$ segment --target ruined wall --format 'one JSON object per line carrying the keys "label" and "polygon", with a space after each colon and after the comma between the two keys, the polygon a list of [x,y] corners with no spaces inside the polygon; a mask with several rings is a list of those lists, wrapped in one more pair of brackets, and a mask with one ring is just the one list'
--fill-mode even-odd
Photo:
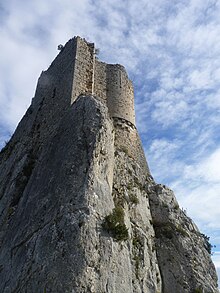
{"label": "ruined wall", "polygon": [[132,83],[128,77],[124,67],[118,64],[109,64],[99,61],[95,56],[95,50],[94,43],[89,43],[79,37],[75,37],[68,42],[52,63],[48,70],[43,72],[39,80],[37,90],[38,102],[45,96],[54,96],[54,92],[56,91],[56,95],[59,95],[59,99],[65,99],[67,103],[73,103],[79,95],[93,95],[98,99],[103,101],[107,104],[109,111],[111,117],[117,117],[125,119],[135,125],[134,102],[134,96]]}
{"label": "ruined wall", "polygon": [[52,97],[56,94],[57,98],[59,95],[59,103],[73,103],[79,95],[94,95],[98,99],[106,102],[108,107],[109,111],[111,117],[117,117],[125,119],[135,125],[134,100],[134,96],[132,83],[128,77],[124,67],[118,64],[109,64],[99,61],[95,56],[95,50],[94,43],[89,43],[79,37],[74,37],[73,39],[69,40],[55,59],[47,71],[43,71],[39,79],[36,92],[36,97],[33,101],[33,103],[40,103],[44,97]]}
{"label": "ruined wall", "polygon": [[60,100],[65,100],[64,103],[70,103],[70,99],[72,90],[73,78],[75,65],[76,45],[77,45],[76,38],[75,38],[68,41],[61,52],[57,56],[46,71],[43,71],[38,81],[36,92],[33,101],[34,104],[41,102],[42,98],[46,98],[50,101],[50,97],[54,96],[54,91],[56,91],[56,97],[59,90],[59,102],[63,102]]}
{"label": "ruined wall", "polygon": [[129,121],[135,125],[134,102],[134,98],[133,87],[131,82],[128,78],[127,74],[123,66],[118,64],[114,65],[108,63],[106,67],[107,77],[107,103],[111,117],[117,117],[125,119]]}
{"label": "ruined wall", "polygon": [[140,165],[149,172],[149,170],[145,163],[144,153],[141,144],[135,125],[134,99],[133,86],[127,75],[125,68],[118,64],[109,64],[99,61],[95,55],[94,43],[89,43],[79,37],[75,37],[66,44],[47,70],[42,73],[39,79],[35,97],[33,100],[33,105],[40,109],[36,119],[36,125],[43,124],[44,128],[39,128],[37,139],[42,141],[48,138],[56,128],[58,123],[58,117],[64,115],[66,109],[76,100],[79,95],[92,95],[108,106],[110,117],[114,117],[114,123],[118,140],[118,147],[127,149],[131,157],[136,158]]}
{"label": "ruined wall", "polygon": [[113,65],[99,61],[95,56],[94,47],[94,43],[89,43],[79,37],[76,37],[67,42],[50,66],[47,71],[43,71],[39,79],[35,96],[32,102],[33,109],[38,109],[35,126],[44,125],[38,129],[36,140],[41,141],[47,140],[56,129],[59,119],[57,118],[63,116],[70,105],[76,100],[79,95],[93,94],[96,98],[108,106],[110,117],[114,117],[114,123],[118,140],[118,147],[127,149],[131,157],[136,158],[140,165],[149,172],[149,170],[145,163],[144,153],[141,144],[135,125],[134,102],[134,98],[132,82],[128,78],[127,74],[124,67],[118,64]]}
{"label": "ruined wall", "polygon": [[92,94],[94,90],[93,91],[94,79],[94,68],[95,64],[94,59],[95,58],[94,51],[94,43],[89,43],[79,37],[74,37],[73,39],[69,40],[55,59],[50,66],[47,71],[43,71],[39,80],[36,93],[44,97],[45,93],[50,95],[53,94],[55,88],[59,89],[65,99],[70,103],[74,102],[80,94]]}
{"label": "ruined wall", "polygon": [[124,67],[118,64],[107,64],[96,59],[95,61],[94,84],[94,95],[99,99],[101,98],[102,100],[107,101],[107,104],[109,111],[111,117],[117,117],[125,119],[135,125],[134,99],[134,96],[132,83],[129,79],[125,70]]}
{"label": "ruined wall", "polygon": [[94,96],[107,102],[107,83],[106,68],[107,64],[98,60],[99,59],[95,59],[95,65],[94,70],[95,68],[94,75]]}
{"label": "ruined wall", "polygon": [[45,140],[49,140],[51,135],[55,131],[58,126],[60,118],[65,115],[66,110],[68,109],[71,104],[71,99],[73,83],[74,69],[75,65],[76,45],[76,38],[69,40],[60,53],[59,53],[50,66],[46,71],[43,71],[38,81],[36,92],[34,97],[32,100],[31,111],[37,114],[36,115],[33,128],[37,128],[37,132],[35,129],[30,130],[36,134],[36,141],[40,142],[40,146]]}
{"label": "ruined wall", "polygon": [[76,48],[75,63],[73,81],[72,97],[71,101],[74,102],[79,95],[84,94],[93,94],[94,74],[94,57],[95,59],[94,50],[94,45],[95,44],[86,42],[85,40],[78,37],[76,39]]}

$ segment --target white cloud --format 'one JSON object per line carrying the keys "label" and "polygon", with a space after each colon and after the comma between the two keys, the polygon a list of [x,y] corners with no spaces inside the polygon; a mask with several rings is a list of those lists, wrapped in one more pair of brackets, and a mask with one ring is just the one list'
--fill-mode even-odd
{"label": "white cloud", "polygon": [[207,69],[200,71],[202,70],[195,69],[197,70],[192,71],[189,76],[189,81],[192,88],[199,89],[210,88],[214,85],[213,84],[211,77],[210,71]]}
{"label": "white cloud", "polygon": [[[188,213],[196,222],[199,226],[202,231],[206,232],[210,237],[212,234],[216,242],[216,243],[220,244],[220,239],[219,235],[220,227],[219,219],[220,203],[220,182],[219,178],[220,170],[220,148],[219,148],[206,157],[199,163],[195,163],[190,165],[184,164],[182,166],[182,173],[178,174],[179,175],[177,179],[172,181],[171,178],[170,184],[178,196],[179,202],[182,207],[186,208]],[[175,160],[173,164],[176,164]]]}
{"label": "white cloud", "polygon": [[189,182],[187,187],[187,181],[182,182],[182,184],[178,186],[174,187],[179,196],[180,205],[187,209],[191,217],[193,217],[196,222],[200,223],[200,227],[207,230],[210,229],[220,229],[219,216],[219,212],[220,200],[219,196],[220,188],[220,184],[210,185],[202,183],[198,177],[197,181]]}
{"label": "white cloud", "polygon": [[167,93],[166,97],[170,97],[172,99],[164,99],[155,104],[155,111],[152,112],[152,119],[161,124],[164,126],[172,125],[178,123],[181,119],[181,121],[186,119],[184,118],[187,118],[189,109],[187,104],[183,99],[179,98],[180,94],[173,92],[175,93],[170,92],[172,93]]}
{"label": "white cloud", "polygon": [[210,156],[206,158],[195,166],[186,166],[184,172],[184,178],[194,180],[199,179],[206,183],[220,183],[220,148],[219,148],[214,151],[214,152],[210,154]]}
{"label": "white cloud", "polygon": [[179,142],[170,142],[164,139],[156,139],[158,140],[154,140],[151,146],[149,151],[153,153],[156,159],[158,159],[160,157],[165,155],[166,154],[172,155],[173,151],[177,151],[179,148]]}

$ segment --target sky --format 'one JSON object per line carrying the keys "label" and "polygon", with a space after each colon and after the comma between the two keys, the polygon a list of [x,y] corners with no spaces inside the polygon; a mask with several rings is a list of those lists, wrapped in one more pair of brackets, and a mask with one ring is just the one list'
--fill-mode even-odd
{"label": "sky", "polygon": [[9,139],[34,96],[37,80],[42,70],[46,70],[58,53],[57,46],[65,43],[76,34],[95,44],[100,49],[99,58],[104,62],[124,64],[135,89],[136,121],[153,177],[159,183],[165,184],[174,190],[180,205],[195,222],[202,232],[210,237],[210,242],[215,245],[213,259],[220,275],[220,129],[220,0],[159,0],[155,1],[141,0],[49,0],[0,0],[0,33],[1,37],[0,72],[0,149]]}

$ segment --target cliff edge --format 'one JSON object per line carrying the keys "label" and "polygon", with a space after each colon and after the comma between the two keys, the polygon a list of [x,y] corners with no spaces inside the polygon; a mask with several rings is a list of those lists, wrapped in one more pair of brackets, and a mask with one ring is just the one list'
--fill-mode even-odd
{"label": "cliff edge", "polygon": [[[81,92],[75,97],[77,85],[75,76],[81,72],[77,64],[77,43],[90,48],[89,55],[94,61],[92,45],[78,38],[68,44],[46,72],[42,73],[32,104],[23,118],[11,139],[0,154],[0,292],[5,293],[105,293],[217,293],[217,278],[214,266],[211,261],[209,244],[204,236],[179,207],[172,190],[163,185],[155,183],[148,167],[134,122],[133,103],[129,95],[130,110],[124,114],[126,97],[121,105],[119,98],[124,97],[120,85],[132,89],[123,68],[117,65],[111,74],[113,68],[96,61],[87,64],[92,71],[87,71],[88,80],[95,81],[93,85],[87,82],[88,88],[86,93]],[[111,91],[100,97],[93,93],[98,86],[109,87],[110,79]],[[101,77],[94,68],[94,62],[99,67],[105,68],[108,78],[101,81]],[[110,103],[115,96],[116,103]],[[120,90],[115,90],[114,83]]]}

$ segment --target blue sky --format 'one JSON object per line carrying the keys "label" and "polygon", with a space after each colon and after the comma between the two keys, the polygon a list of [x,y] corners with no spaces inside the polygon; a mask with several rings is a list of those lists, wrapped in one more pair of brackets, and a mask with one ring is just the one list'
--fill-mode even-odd
{"label": "blue sky", "polygon": [[78,35],[96,43],[96,47],[100,48],[100,59],[110,63],[120,63],[126,67],[135,87],[136,118],[137,124],[152,173],[156,181],[168,185],[174,190],[180,205],[196,223],[202,232],[210,236],[211,242],[217,246],[213,258],[217,267],[220,271],[220,129],[220,0],[159,0],[155,1],[139,0],[101,0],[56,0],[52,1],[40,0],[8,0],[0,3],[0,21],[1,43],[0,66],[0,148],[7,141],[30,103],[35,91],[36,83],[41,71],[47,68],[58,52],[57,45],[66,43],[69,38]]}

